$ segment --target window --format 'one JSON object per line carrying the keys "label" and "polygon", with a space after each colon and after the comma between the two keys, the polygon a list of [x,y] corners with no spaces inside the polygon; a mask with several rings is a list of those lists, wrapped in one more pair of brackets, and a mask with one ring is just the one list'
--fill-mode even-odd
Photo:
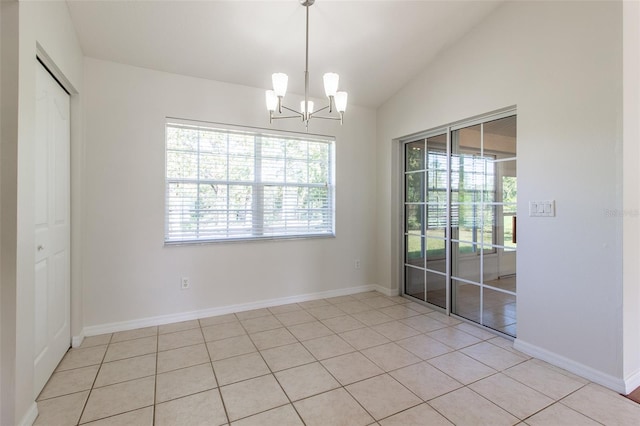
{"label": "window", "polygon": [[165,243],[199,242],[228,240],[322,236],[334,236],[334,139],[327,137],[206,123],[167,119],[166,125],[166,198]]}

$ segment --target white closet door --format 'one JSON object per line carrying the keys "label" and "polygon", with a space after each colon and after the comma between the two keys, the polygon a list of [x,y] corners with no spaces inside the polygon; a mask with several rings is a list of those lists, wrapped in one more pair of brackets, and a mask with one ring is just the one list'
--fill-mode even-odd
{"label": "white closet door", "polygon": [[36,85],[35,188],[35,333],[34,356],[34,385],[35,397],[39,394],[70,345],[70,105],[69,96],[42,65],[38,62]]}

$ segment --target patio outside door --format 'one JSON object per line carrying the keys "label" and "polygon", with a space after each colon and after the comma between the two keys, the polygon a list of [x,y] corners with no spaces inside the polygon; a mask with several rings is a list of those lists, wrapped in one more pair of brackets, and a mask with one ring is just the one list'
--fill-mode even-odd
{"label": "patio outside door", "polygon": [[516,211],[517,191],[516,114],[511,112],[437,130],[403,142],[404,160],[404,294],[441,308],[447,312],[475,322],[512,336],[516,336],[516,262],[517,232]]}

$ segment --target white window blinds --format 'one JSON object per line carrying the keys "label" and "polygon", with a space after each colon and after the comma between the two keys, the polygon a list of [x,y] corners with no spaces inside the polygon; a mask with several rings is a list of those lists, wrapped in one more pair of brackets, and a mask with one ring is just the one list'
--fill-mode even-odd
{"label": "white window blinds", "polygon": [[277,133],[259,129],[176,120],[166,120],[166,198],[165,243],[176,243],[226,240],[334,235],[334,140],[329,138],[289,133]]}

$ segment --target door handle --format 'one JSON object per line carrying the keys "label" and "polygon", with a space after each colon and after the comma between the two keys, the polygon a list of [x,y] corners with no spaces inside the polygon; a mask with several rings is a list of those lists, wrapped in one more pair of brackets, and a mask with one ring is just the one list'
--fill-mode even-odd
{"label": "door handle", "polygon": [[37,248],[38,251],[40,251],[44,250],[44,246],[42,245],[38,245]]}

